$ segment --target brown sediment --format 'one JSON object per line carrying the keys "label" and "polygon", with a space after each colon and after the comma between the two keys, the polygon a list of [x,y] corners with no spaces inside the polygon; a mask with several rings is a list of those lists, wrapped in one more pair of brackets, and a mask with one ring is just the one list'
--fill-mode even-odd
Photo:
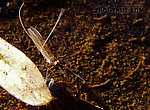
{"label": "brown sediment", "polygon": [[[148,1],[147,0],[140,2],[130,1],[126,1],[120,6],[129,8],[129,6],[139,7],[143,7],[145,11],[141,13],[100,13],[96,11],[96,7],[100,8],[107,5],[108,7],[112,5],[111,2],[107,3],[107,1],[98,1],[86,0],[85,5],[81,2],[77,1],[76,2],[66,1],[66,10],[61,19],[58,25],[54,31],[48,43],[54,55],[58,57],[66,54],[65,58],[60,58],[60,60],[65,60],[73,71],[80,75],[81,77],[87,81],[87,85],[90,85],[90,89],[94,89],[98,95],[102,97],[103,103],[108,107],[113,110],[120,109],[147,109],[149,102],[149,87],[150,59],[150,49],[149,21],[148,23],[149,15],[149,8],[147,8]],[[37,65],[41,65],[45,64],[44,68],[42,65],[39,68],[42,74],[45,75],[46,69],[51,68],[47,63],[46,65],[44,58],[36,48],[30,38],[26,35],[21,26],[18,19],[18,16],[9,19],[0,18],[0,37],[1,37],[22,51]],[[22,19],[24,23],[27,28],[31,26],[35,27],[41,34],[45,40],[54,25],[57,19],[60,9],[60,8],[55,6],[45,8],[39,3],[33,3],[33,7],[30,7],[26,4],[22,10]],[[81,99],[90,104],[94,105],[98,104],[96,98],[91,97],[88,92],[82,90],[82,84],[80,80],[75,76],[71,74],[67,71],[66,79],[58,69],[54,67],[52,69],[55,74],[51,74],[54,78],[55,82],[59,83],[63,82],[67,85],[68,91],[70,91],[72,96],[77,96]],[[10,95],[4,90],[1,87],[0,102],[0,109],[26,109],[30,108],[21,102]],[[99,88],[96,86],[107,81],[110,80],[111,84],[106,84],[106,86]],[[15,3],[19,10],[19,3]],[[63,105],[62,108],[57,107],[54,109],[63,109]],[[18,13],[15,8],[13,13]],[[68,105],[68,109],[72,107]],[[93,96],[98,97],[97,94]],[[40,110],[40,107],[36,108]],[[92,102],[93,99],[95,103]],[[102,103],[102,108],[104,108]],[[30,5],[32,6],[32,2]]]}

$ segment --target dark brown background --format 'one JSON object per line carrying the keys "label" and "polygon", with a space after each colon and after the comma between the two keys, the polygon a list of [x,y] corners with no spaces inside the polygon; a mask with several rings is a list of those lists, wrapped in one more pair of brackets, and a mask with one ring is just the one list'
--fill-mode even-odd
{"label": "dark brown background", "polygon": [[[117,110],[117,109],[146,110],[150,109],[149,104],[150,99],[149,94],[150,90],[149,89],[150,80],[149,76],[150,70],[150,36],[149,31],[150,29],[149,24],[150,10],[149,8],[150,4],[148,0],[139,1],[131,0],[126,0],[123,2],[116,2],[109,0],[108,1],[102,0],[81,0],[83,1],[57,0],[53,1],[47,0],[34,0],[32,1],[24,0],[25,6],[23,7],[21,15],[26,28],[33,26],[40,32],[45,40],[56,21],[59,13],[59,12],[62,7],[66,9],[66,10],[47,44],[49,45],[54,55],[58,57],[66,54],[65,58],[60,58],[60,60],[65,60],[73,71],[78,74],[87,81],[87,85],[85,85],[75,76],[65,69],[66,79],[62,74],[57,67],[52,67],[52,69],[55,74],[49,72],[54,79],[56,85],[51,90],[56,99],[48,105],[40,107],[34,107],[26,105],[22,102],[12,96],[2,88],[0,88],[0,109],[24,109],[22,110],[31,109],[40,110],[44,109],[61,110],[75,110],[102,109],[102,108],[106,109]],[[50,67],[49,65],[45,63],[45,59],[36,48],[30,38],[26,35],[21,26],[18,17],[18,11],[22,1],[16,0],[10,1],[1,1],[0,12],[0,36],[23,52],[37,65],[46,65],[39,68],[44,77],[45,73]],[[125,7],[130,9],[132,7],[141,8],[145,11],[132,13],[133,12],[123,13],[101,13],[96,10],[103,7]],[[98,84],[102,84],[99,87],[92,87]]]}

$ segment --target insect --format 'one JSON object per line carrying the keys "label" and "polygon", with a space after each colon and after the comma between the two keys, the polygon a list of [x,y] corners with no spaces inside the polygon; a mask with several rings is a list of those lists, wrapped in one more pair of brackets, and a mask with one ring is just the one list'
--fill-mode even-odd
{"label": "insect", "polygon": [[22,52],[1,38],[0,39],[0,85],[12,95],[18,99],[30,105],[37,106],[43,105],[49,103],[52,99],[53,98],[48,88],[42,75],[34,63]]}
{"label": "insect", "polygon": [[[65,10],[62,8],[60,12],[59,16],[52,30],[46,40],[44,41],[40,33],[33,27],[31,27],[26,30],[22,22],[21,17],[21,13],[20,15],[21,11],[22,7],[23,7],[24,3],[23,3],[20,8],[19,11],[19,19],[22,26],[27,35],[31,38],[37,48],[42,54],[43,56],[46,60],[46,62],[47,62],[51,65],[57,66],[63,74],[64,74],[64,73],[60,66],[58,65],[60,65],[60,61],[56,59],[46,44],[46,43],[50,37],[55,28],[59,21],[62,15]],[[84,81],[85,84],[85,80],[75,73],[67,66],[67,67],[72,73],[83,81]]]}

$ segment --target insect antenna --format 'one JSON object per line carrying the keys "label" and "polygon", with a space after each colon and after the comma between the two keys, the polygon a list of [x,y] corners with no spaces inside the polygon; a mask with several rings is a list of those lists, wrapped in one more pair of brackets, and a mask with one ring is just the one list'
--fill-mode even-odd
{"label": "insect antenna", "polygon": [[45,41],[43,45],[44,46],[50,37],[52,33],[57,25],[61,17],[65,10],[63,7],[60,12],[59,16],[53,28]]}
{"label": "insect antenna", "polygon": [[19,20],[21,24],[21,25],[28,36],[30,36],[28,32],[25,28],[22,21],[21,16],[21,10],[24,4],[23,2],[19,9]]}

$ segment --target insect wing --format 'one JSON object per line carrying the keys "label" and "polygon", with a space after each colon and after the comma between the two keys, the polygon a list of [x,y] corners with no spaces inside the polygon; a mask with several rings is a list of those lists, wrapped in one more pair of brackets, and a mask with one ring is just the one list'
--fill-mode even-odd
{"label": "insect wing", "polygon": [[0,86],[1,86],[5,89],[12,95],[24,102],[31,105],[43,105],[51,101],[52,99],[51,93],[46,85],[44,80],[40,72],[33,62],[22,52],[7,42],[1,38],[0,39]]}
{"label": "insect wing", "polygon": [[44,42],[42,37],[40,33],[34,28],[32,27],[31,26],[28,30],[30,36],[29,36],[32,40],[40,52],[42,50],[42,46],[43,42]]}
{"label": "insect wing", "polygon": [[35,45],[42,54],[45,59],[50,61],[52,57],[53,59],[54,56],[50,50],[47,45],[43,46],[44,41],[41,35],[35,28],[32,27],[28,29],[29,35],[31,36],[29,36],[33,41]]}

